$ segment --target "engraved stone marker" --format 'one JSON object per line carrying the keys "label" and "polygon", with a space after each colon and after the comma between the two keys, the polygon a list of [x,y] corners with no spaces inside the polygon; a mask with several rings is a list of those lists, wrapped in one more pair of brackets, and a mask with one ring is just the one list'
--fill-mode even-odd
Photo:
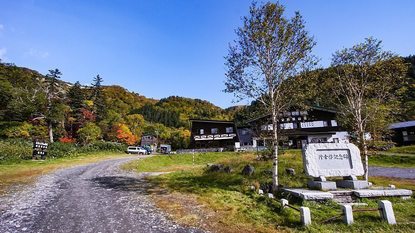
{"label": "engraved stone marker", "polygon": [[354,144],[348,143],[317,143],[306,145],[303,152],[303,161],[306,174],[313,177],[319,177],[323,176],[327,177],[342,176],[359,176],[364,175],[364,170],[360,155],[360,151]]}
{"label": "engraved stone marker", "polygon": [[308,185],[310,188],[314,188],[322,190],[334,190],[337,188],[335,182],[327,181],[325,177],[344,177],[345,179],[337,182],[337,186],[356,189],[367,188],[369,184],[365,181],[358,181],[356,177],[364,175],[364,170],[359,149],[354,144],[348,143],[315,143],[306,145],[303,149],[303,163],[306,174],[314,178],[314,180],[309,181]]}

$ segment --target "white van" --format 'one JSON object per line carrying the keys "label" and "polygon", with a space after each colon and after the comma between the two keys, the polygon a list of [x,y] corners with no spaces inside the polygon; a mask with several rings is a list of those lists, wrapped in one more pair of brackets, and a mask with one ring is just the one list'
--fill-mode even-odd
{"label": "white van", "polygon": [[147,154],[147,150],[144,149],[144,148],[132,146],[129,146],[127,149],[126,153],[131,154],[136,154],[143,155]]}

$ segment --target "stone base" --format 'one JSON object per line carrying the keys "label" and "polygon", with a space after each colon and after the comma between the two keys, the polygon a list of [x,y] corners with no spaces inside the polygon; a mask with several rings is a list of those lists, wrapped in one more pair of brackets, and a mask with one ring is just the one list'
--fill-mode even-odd
{"label": "stone base", "polygon": [[355,189],[365,189],[369,188],[369,185],[367,181],[361,180],[340,180],[336,182],[337,186],[342,188]]}
{"label": "stone base", "polygon": [[307,184],[310,189],[322,190],[323,191],[332,190],[336,190],[337,188],[336,183],[332,181],[315,181],[311,180],[307,182],[309,183]]}
{"label": "stone base", "polygon": [[365,198],[384,197],[409,197],[414,193],[410,190],[402,189],[364,189],[362,190],[354,190],[354,195],[355,195],[360,198]]}
{"label": "stone base", "polygon": [[283,188],[282,191],[283,191],[283,195],[288,196],[292,195],[293,196],[298,197],[304,200],[308,200],[321,201],[331,199],[333,199],[333,194],[326,192],[314,190],[304,189],[297,189]]}
{"label": "stone base", "polygon": [[356,198],[372,198],[389,197],[393,197],[410,198],[413,193],[411,190],[401,189],[362,189],[358,190],[338,191],[322,191],[305,189],[295,188],[282,188],[282,196],[293,196],[298,197],[304,200],[320,201],[329,200],[336,200],[339,195],[348,196],[350,197],[351,201],[350,203],[354,202]]}

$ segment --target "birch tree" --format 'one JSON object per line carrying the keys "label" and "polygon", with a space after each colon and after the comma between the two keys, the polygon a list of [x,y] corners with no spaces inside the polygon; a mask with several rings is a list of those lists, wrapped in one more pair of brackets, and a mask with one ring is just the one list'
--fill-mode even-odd
{"label": "birch tree", "polygon": [[278,129],[278,114],[287,109],[290,105],[292,97],[295,93],[291,85],[284,85],[286,81],[300,74],[310,68],[316,62],[311,52],[315,44],[314,40],[305,29],[304,20],[298,11],[291,19],[284,16],[285,7],[278,3],[271,3],[269,2],[262,5],[252,4],[250,8],[250,12],[249,16],[243,18],[243,25],[236,30],[237,39],[229,47],[228,55],[225,57],[227,69],[225,83],[226,87],[225,92],[233,93],[238,100],[247,98],[260,101],[271,115],[272,122],[273,172],[273,189],[275,192],[278,188],[278,144],[280,137]]}
{"label": "birch tree", "polygon": [[356,45],[351,48],[346,48],[335,52],[332,58],[332,65],[336,70],[335,75],[336,85],[333,92],[341,115],[340,118],[344,126],[348,127],[351,135],[355,137],[359,147],[363,154],[363,159],[365,170],[365,179],[368,180],[368,164],[367,135],[371,124],[379,124],[379,117],[385,118],[394,112],[393,104],[397,99],[399,95],[401,85],[404,80],[405,74],[407,67],[401,58],[388,51],[383,51],[380,40],[372,38],[367,38],[364,42]]}

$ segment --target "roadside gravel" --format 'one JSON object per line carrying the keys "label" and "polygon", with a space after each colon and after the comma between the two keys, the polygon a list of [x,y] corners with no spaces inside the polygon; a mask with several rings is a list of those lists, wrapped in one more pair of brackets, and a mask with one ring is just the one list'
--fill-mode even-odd
{"label": "roadside gravel", "polygon": [[369,176],[379,176],[396,178],[409,179],[415,179],[415,168],[403,168],[383,167],[378,167],[370,166],[369,169]]}
{"label": "roadside gravel", "polygon": [[140,175],[123,171],[118,167],[122,164],[138,157],[130,157],[121,159],[109,160],[88,165],[59,170],[53,173],[40,177],[35,184],[20,191],[5,195],[0,198],[0,232],[94,232],[203,232],[198,229],[181,226],[169,220],[167,216],[153,205],[147,193],[148,183],[143,179],[146,174]]}

